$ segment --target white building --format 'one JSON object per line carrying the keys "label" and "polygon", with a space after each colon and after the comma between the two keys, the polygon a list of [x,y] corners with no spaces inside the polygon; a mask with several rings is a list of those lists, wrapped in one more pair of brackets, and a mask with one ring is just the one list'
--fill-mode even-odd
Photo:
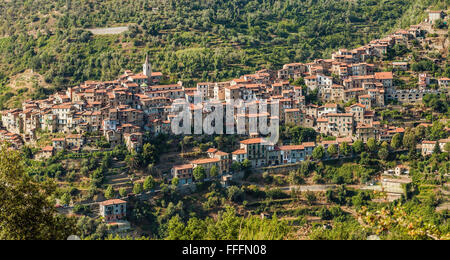
{"label": "white building", "polygon": [[126,218],[126,210],[127,202],[119,199],[112,199],[114,200],[110,200],[104,201],[99,204],[100,206],[100,214],[104,219],[107,223],[108,222],[119,220]]}
{"label": "white building", "polygon": [[442,11],[429,11],[429,22],[431,23],[435,23],[437,20],[442,19],[445,17],[445,13]]}

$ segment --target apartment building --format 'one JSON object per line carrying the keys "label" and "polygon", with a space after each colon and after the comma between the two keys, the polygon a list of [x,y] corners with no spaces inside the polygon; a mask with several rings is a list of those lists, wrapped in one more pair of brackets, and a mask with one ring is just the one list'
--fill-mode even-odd
{"label": "apartment building", "polygon": [[179,181],[179,185],[183,185],[190,184],[194,181],[193,176],[193,172],[194,166],[191,164],[184,164],[186,165],[182,165],[174,166],[171,171],[171,177],[173,178],[177,178]]}

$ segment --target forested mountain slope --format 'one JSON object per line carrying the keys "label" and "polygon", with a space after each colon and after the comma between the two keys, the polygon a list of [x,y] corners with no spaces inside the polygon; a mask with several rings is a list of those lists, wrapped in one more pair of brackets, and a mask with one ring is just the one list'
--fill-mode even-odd
{"label": "forested mountain slope", "polygon": [[[111,0],[107,1],[79,0],[17,0],[0,2],[0,100],[0,105],[5,102],[5,94],[16,94],[4,86],[12,75],[31,69],[43,75],[47,83],[57,87],[62,87],[89,79],[109,80],[125,69],[139,69],[146,53],[150,53],[152,62],[156,68],[171,76],[172,80],[181,79],[188,82],[227,79],[261,68],[276,68],[285,63],[296,61],[306,61],[328,55],[337,48],[361,45],[388,32],[400,24],[413,23],[427,7],[437,2],[445,5],[450,1],[416,0],[362,0],[352,1],[330,0],[231,0],[227,1],[211,0]],[[131,26],[129,31],[119,35],[94,36],[84,29],[111,26]],[[37,88],[30,97],[44,96],[48,91]],[[413,13],[414,19],[403,15]]]}

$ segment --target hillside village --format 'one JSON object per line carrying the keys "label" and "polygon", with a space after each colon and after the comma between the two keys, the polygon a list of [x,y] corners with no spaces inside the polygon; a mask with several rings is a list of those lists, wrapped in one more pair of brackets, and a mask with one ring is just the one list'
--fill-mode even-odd
{"label": "hillside village", "polygon": [[[420,105],[427,94],[450,95],[450,78],[434,78],[426,73],[413,73],[416,87],[406,88],[397,85],[404,72],[410,71],[411,62],[407,60],[382,61],[397,45],[412,48],[417,45],[423,46],[429,41],[433,22],[442,19],[448,20],[445,12],[429,12],[429,18],[427,22],[394,32],[382,39],[374,40],[368,44],[352,50],[341,49],[335,52],[330,59],[319,59],[309,63],[299,63],[285,64],[279,71],[263,70],[225,82],[213,82],[199,83],[193,89],[182,84],[160,85],[166,76],[153,70],[149,57],[144,61],[142,73],[137,73],[127,70],[115,80],[102,82],[88,81],[78,86],[69,87],[65,92],[57,93],[43,100],[27,100],[22,105],[22,109],[3,111],[1,117],[0,140],[10,143],[13,148],[20,149],[24,146],[38,147],[35,159],[45,160],[64,150],[76,153],[93,150],[96,142],[103,140],[110,144],[110,149],[124,144],[129,152],[141,152],[146,141],[146,133],[156,136],[163,134],[170,136],[172,119],[177,115],[170,109],[175,100],[183,99],[190,104],[191,111],[201,110],[204,118],[210,113],[199,103],[194,103],[197,98],[225,106],[227,101],[241,99],[251,102],[266,100],[269,104],[276,101],[280,104],[279,114],[255,115],[262,118],[278,118],[281,125],[292,125],[313,129],[323,137],[313,141],[296,144],[283,140],[277,144],[267,145],[258,133],[240,137],[239,147],[229,154],[213,147],[206,151],[207,157],[191,160],[185,160],[183,164],[171,165],[169,180],[177,179],[180,190],[195,182],[194,171],[200,167],[206,174],[206,178],[219,175],[225,186],[237,172],[233,165],[248,163],[254,169],[272,166],[296,164],[313,158],[316,148],[321,147],[324,152],[323,159],[336,158],[335,154],[327,154],[331,145],[337,149],[360,140],[366,143],[371,139],[390,143],[395,134],[404,134],[406,126],[432,126],[431,122],[419,118],[398,124],[384,120],[379,112],[389,106]],[[126,202],[122,200],[101,202],[101,213],[108,222],[126,217]],[[438,141],[423,140],[417,147],[425,155],[431,155],[438,145],[442,151],[450,139],[442,139]],[[242,119],[246,122],[246,130],[253,116],[247,110],[246,114],[235,113],[235,121]],[[41,139],[44,134],[52,136],[44,145]],[[317,102],[311,102],[311,97],[317,97]]]}

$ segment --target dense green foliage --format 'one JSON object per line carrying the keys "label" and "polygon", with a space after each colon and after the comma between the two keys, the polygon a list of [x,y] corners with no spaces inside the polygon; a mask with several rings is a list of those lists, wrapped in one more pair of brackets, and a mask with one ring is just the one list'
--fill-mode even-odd
{"label": "dense green foliage", "polygon": [[9,150],[3,145],[0,149],[0,239],[5,240],[53,240],[57,239],[62,240],[67,239],[68,236],[77,234],[78,232],[75,226],[75,220],[67,217],[56,214],[56,210],[53,202],[48,198],[55,193],[55,185],[49,182],[43,183],[36,183],[25,173],[20,153]]}
{"label": "dense green foliage", "polygon": [[294,144],[300,144],[304,142],[313,142],[315,141],[317,136],[317,132],[313,129],[309,128],[303,128],[299,126],[291,125],[283,125],[281,126],[280,127],[280,139],[288,141],[293,143]]}
{"label": "dense green foliage", "polygon": [[431,108],[436,112],[440,113],[444,113],[444,114],[449,112],[449,103],[450,103],[446,95],[438,95],[428,94],[424,96],[423,101],[426,107],[430,107]]}
{"label": "dense green foliage", "polygon": [[275,217],[271,220],[266,220],[255,216],[247,218],[239,217],[232,208],[228,208],[226,211],[221,213],[217,220],[210,219],[202,220],[195,218],[191,218],[186,225],[183,223],[177,215],[170,220],[168,227],[168,234],[167,239],[172,240],[280,240],[286,237],[289,232],[289,228],[286,222],[280,221]]}

